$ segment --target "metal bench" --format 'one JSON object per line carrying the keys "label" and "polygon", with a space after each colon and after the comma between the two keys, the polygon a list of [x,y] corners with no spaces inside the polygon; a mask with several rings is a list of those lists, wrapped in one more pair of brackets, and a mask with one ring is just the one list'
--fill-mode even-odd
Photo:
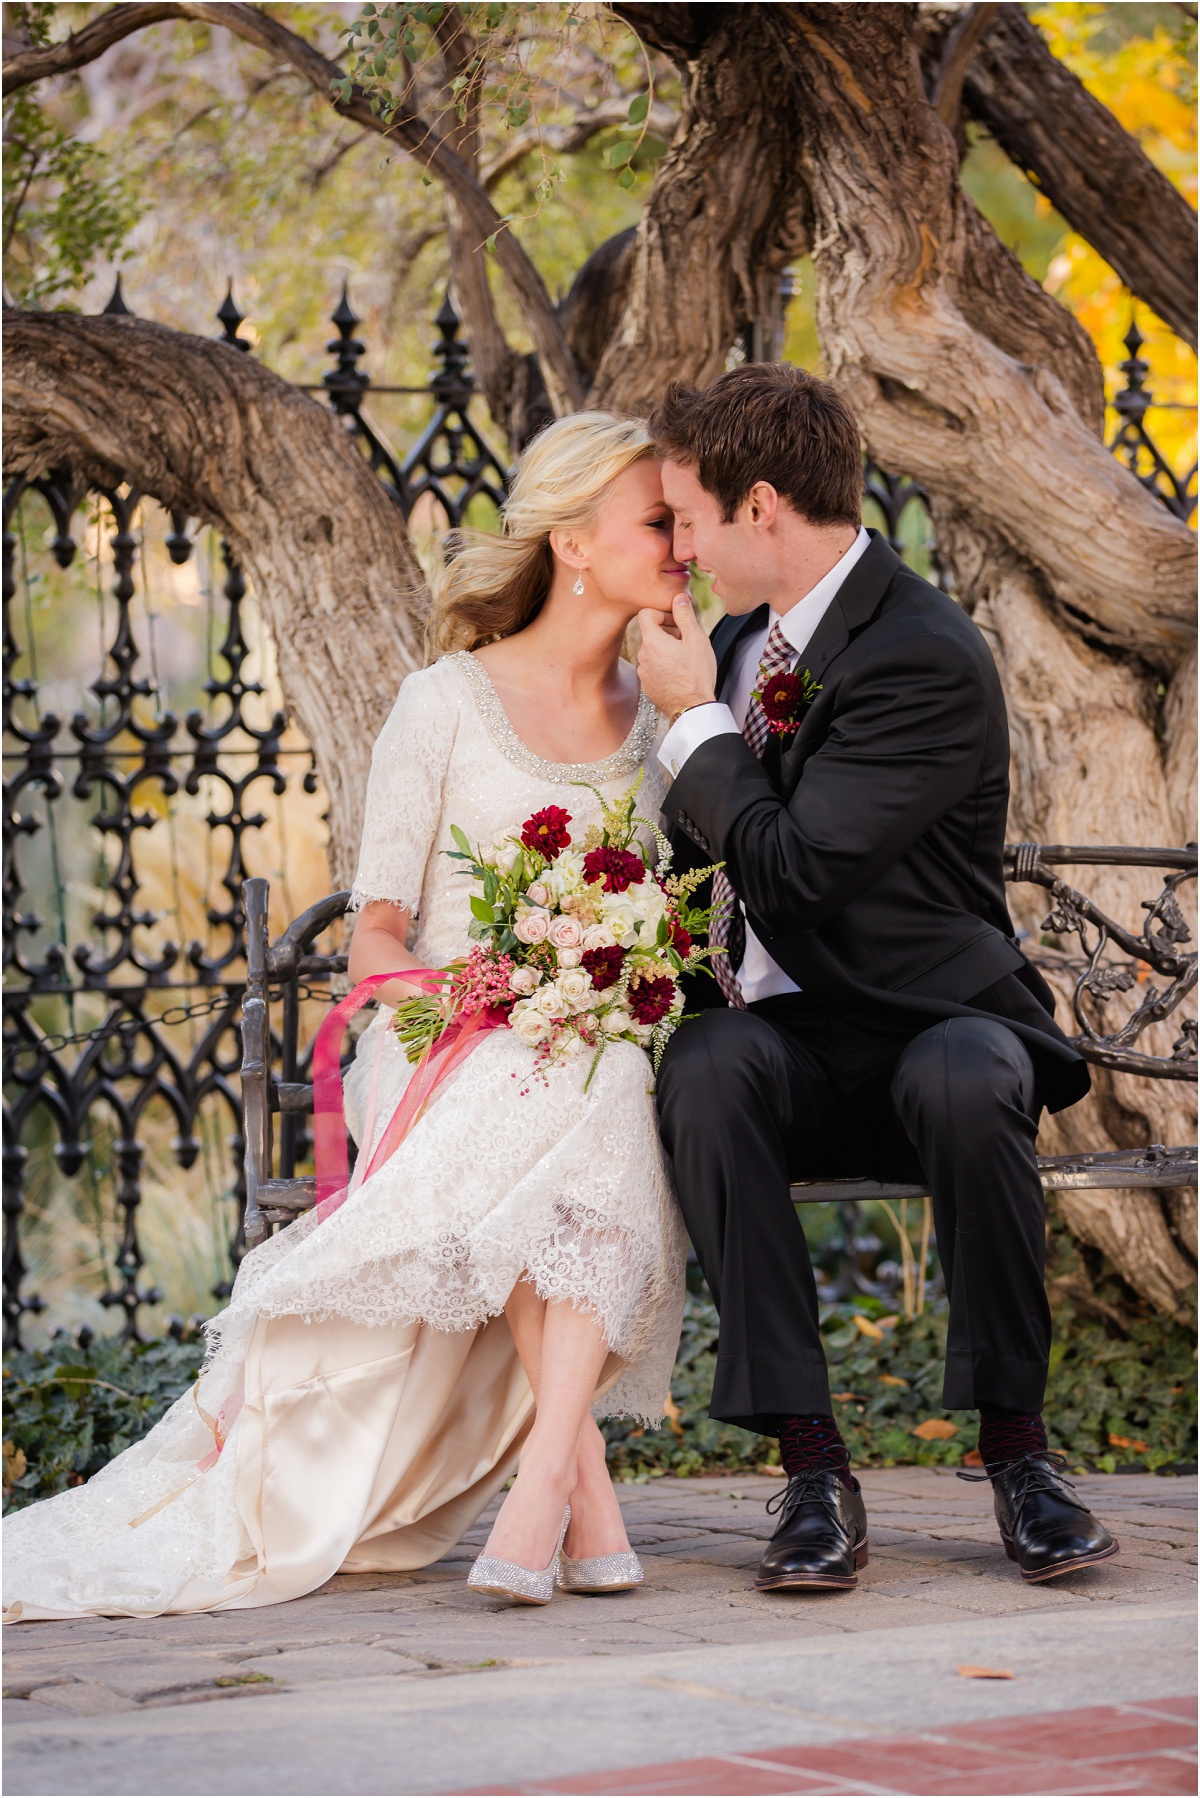
{"label": "metal bench", "polygon": [[[1178,886],[1196,874],[1197,849],[1017,844],[1005,849],[1006,879],[1041,885],[1052,898],[1044,929],[1059,937],[1078,937],[1079,955],[1047,947],[1030,950],[1033,961],[1074,973],[1073,1007],[1079,1051],[1094,1064],[1160,1079],[1195,1080],[1197,1067],[1196,1020],[1183,1019],[1170,1056],[1149,1054],[1134,1046],[1147,1028],[1170,1017],[1196,986],[1196,951],[1183,948],[1191,939],[1176,896]],[[331,979],[346,972],[346,955],[316,952],[314,944],[345,913],[349,894],[333,893],[305,911],[272,943],[269,937],[269,884],[264,878],[249,878],[242,886],[247,925],[248,967],[242,1018],[246,1188],[245,1243],[250,1248],[315,1204],[315,1178],[295,1173],[308,1151],[313,1086],[305,1076],[312,1047],[300,1048],[300,1006],[305,993],[329,1000]],[[1150,1146],[1038,1159],[1047,1191],[1183,1188],[1197,1185],[1197,1147]],[[1159,897],[1143,903],[1146,915],[1140,930],[1127,929],[1053,872],[1065,865],[1138,866],[1164,871]],[[859,1179],[816,1179],[792,1185],[796,1204],[901,1201],[928,1197],[926,1186]],[[1095,1016],[1119,994],[1134,994],[1134,1006],[1114,1028],[1100,1029]],[[1125,960],[1103,959],[1111,944]],[[278,1006],[278,1026],[272,1027],[272,1005]],[[280,1118],[276,1156],[274,1117]],[[1167,982],[1160,990],[1152,975]]]}

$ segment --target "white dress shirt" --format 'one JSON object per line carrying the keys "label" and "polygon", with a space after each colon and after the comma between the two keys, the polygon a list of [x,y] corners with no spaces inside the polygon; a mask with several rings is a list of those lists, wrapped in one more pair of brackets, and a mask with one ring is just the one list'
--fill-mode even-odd
{"label": "white dress shirt", "polygon": [[[700,744],[719,734],[741,734],[769,631],[777,621],[798,659],[803,655],[829,605],[872,540],[861,526],[857,538],[844,555],[806,596],[780,617],[772,608],[765,624],[739,640],[717,701],[685,711],[667,733],[659,750],[659,758],[676,779],[686,761]],[[745,956],[736,976],[747,1004],[775,995],[799,991],[797,986],[768,954],[747,923]]]}

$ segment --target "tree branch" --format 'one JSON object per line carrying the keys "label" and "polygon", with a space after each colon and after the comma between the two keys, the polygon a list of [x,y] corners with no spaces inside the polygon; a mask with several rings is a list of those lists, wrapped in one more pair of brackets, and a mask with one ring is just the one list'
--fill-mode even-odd
{"label": "tree branch", "polygon": [[956,130],[960,111],[964,78],[972,57],[999,7],[994,3],[972,5],[954,26],[947,37],[931,94],[931,102],[942,121],[952,132]]}
{"label": "tree branch", "polygon": [[1071,226],[1105,258],[1131,290],[1194,348],[1197,343],[1197,217],[1191,206],[1118,121],[1052,53],[1021,6],[1004,5],[992,21],[965,74],[963,97],[970,114],[987,126],[1012,160],[1030,175]]}
{"label": "tree branch", "polygon": [[334,882],[350,880],[357,850],[372,742],[406,673],[422,663],[420,624],[410,600],[423,586],[399,510],[331,412],[255,360],[221,344],[131,317],[9,312],[3,320],[5,472],[34,477],[54,465],[101,487],[127,480],[165,505],[216,526],[248,573],[275,645],[284,694],[314,751],[328,794]]}
{"label": "tree branch", "polygon": [[544,282],[520,243],[505,226],[480,183],[448,142],[418,115],[403,107],[389,125],[372,113],[367,96],[356,88],[346,100],[333,100],[330,83],[343,75],[339,65],[257,6],[222,0],[148,0],[143,4],[119,6],[100,16],[59,45],[20,52],[4,64],[4,93],[12,92],[48,75],[64,73],[83,65],[144,25],[172,18],[192,19],[228,29],[233,34],[284,59],[338,113],[399,144],[444,185],[480,245],[494,237],[496,258],[511,286],[536,347],[547,391],[556,416],[574,411],[584,403],[583,386]]}

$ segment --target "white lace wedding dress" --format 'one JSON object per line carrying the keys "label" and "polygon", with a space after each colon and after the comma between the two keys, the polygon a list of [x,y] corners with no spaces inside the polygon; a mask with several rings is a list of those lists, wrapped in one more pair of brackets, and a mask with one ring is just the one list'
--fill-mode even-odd
{"label": "white lace wedding dress", "polygon": [[[86,1484],[11,1515],[4,1525],[5,1618],[14,1621],[85,1614],[142,1615],[264,1605],[308,1593],[338,1571],[406,1570],[433,1562],[461,1537],[514,1470],[533,1404],[502,1310],[514,1282],[526,1270],[544,1297],[570,1300],[599,1317],[611,1348],[594,1408],[654,1422],[661,1416],[680,1330],[685,1242],[659,1148],[649,1059],[630,1043],[609,1045],[585,1094],[586,1057],[529,1081],[535,1052],[501,1029],[484,1039],[389,1160],[322,1224],[311,1213],[245,1257],[228,1308],[211,1324],[209,1357],[196,1390],[183,1396],[152,1430]],[[579,837],[600,811],[588,781],[612,800],[645,768],[640,810],[656,817],[663,780],[653,751],[661,719],[644,698],[626,744],[601,764],[561,765],[539,759],[517,739],[480,662],[463,652],[409,677],[375,746],[353,906],[387,899],[417,915],[414,951],[423,966],[441,965],[467,950],[470,882],[445,854],[454,823],[484,847],[551,802],[571,812]],[[362,1037],[345,1089],[351,1131],[361,1131],[378,1047],[376,1141],[412,1073],[381,1010]]]}

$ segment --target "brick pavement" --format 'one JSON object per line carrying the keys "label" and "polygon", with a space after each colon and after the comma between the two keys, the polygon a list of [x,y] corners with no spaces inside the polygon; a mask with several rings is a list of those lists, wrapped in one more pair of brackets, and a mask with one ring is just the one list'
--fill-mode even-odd
{"label": "brick pavement", "polygon": [[852,1794],[1005,1795],[1036,1794],[1049,1798],[1070,1794],[1195,1794],[1197,1787],[1196,1698],[1190,1697],[1137,1705],[1091,1707],[979,1724],[956,1725],[886,1741],[851,1740],[822,1747],[796,1746],[682,1761],[489,1790],[490,1798],[521,1798],[541,1794],[604,1794],[608,1798],[674,1793],[706,1798],[711,1795],[820,1794],[845,1798]]}
{"label": "brick pavement", "polygon": [[[1047,1586],[1025,1586],[1003,1553],[990,1514],[990,1494],[934,1469],[866,1472],[873,1555],[856,1594],[759,1596],[750,1583],[769,1523],[762,1502],[778,1485],[768,1478],[665,1480],[620,1488],[632,1536],[648,1568],[642,1591],[592,1600],[559,1594],[546,1610],[514,1609],[467,1592],[463,1574],[486,1534],[487,1518],[448,1559],[416,1575],[348,1575],[287,1606],[195,1617],[29,1624],[5,1632],[6,1790],[11,1794],[353,1794],[666,1789],[680,1791],[1012,1790],[1017,1764],[1045,1791],[1151,1790],[1146,1785],[1050,1785],[1051,1756],[1028,1753],[1030,1717],[1074,1712],[1079,1740],[1068,1756],[1093,1750],[1098,1711],[1169,1732],[1152,1752],[1164,1760],[1159,1791],[1195,1789],[1173,1702],[1194,1692],[1195,1480],[1123,1476],[1082,1480],[1081,1491],[1122,1540],[1119,1559]],[[830,1778],[829,1756],[845,1758],[849,1741],[893,1766],[893,1784]],[[1012,1681],[967,1680],[955,1670],[966,1662],[1013,1670]],[[962,1782],[980,1752],[1005,1771],[971,1787]],[[1114,1748],[1108,1771],[1116,1778],[1141,1758]],[[930,1754],[956,1786],[931,1784]]]}

